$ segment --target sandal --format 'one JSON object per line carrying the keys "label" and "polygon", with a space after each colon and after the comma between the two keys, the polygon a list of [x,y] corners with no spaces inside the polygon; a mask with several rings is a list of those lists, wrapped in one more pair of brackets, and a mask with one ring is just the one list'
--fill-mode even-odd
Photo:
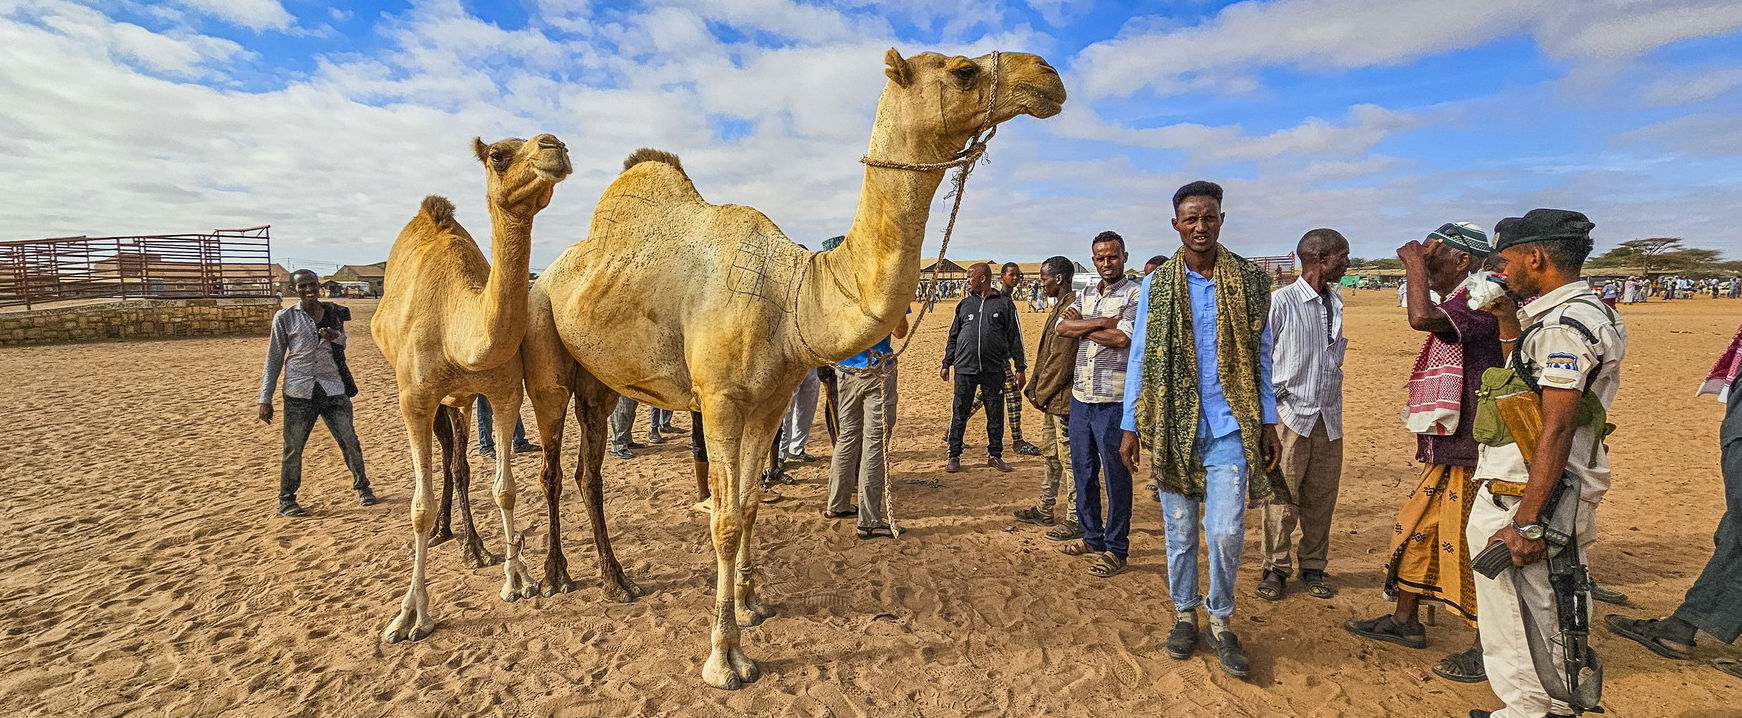
{"label": "sandal", "polygon": [[1395,622],[1390,614],[1378,618],[1358,621],[1350,621],[1344,624],[1345,630],[1354,635],[1368,639],[1388,642],[1414,649],[1422,649],[1427,647],[1424,627],[1419,623],[1400,625]]}
{"label": "sandal", "polygon": [[1321,570],[1303,570],[1300,577],[1301,581],[1307,590],[1308,594],[1316,598],[1325,599],[1333,597],[1336,593],[1335,589],[1328,584],[1325,572]]}
{"label": "sandal", "polygon": [[856,534],[859,539],[886,538],[894,538],[893,530],[887,526],[869,527],[860,527],[856,529]]}
{"label": "sandal", "polygon": [[859,514],[857,507],[851,507],[843,511],[837,511],[823,510],[822,517],[829,519],[839,519],[855,517]]}
{"label": "sandal", "polygon": [[287,505],[281,506],[278,511],[278,515],[285,517],[304,517],[308,515],[307,510],[297,504],[292,503]]}
{"label": "sandal", "polygon": [[1432,669],[1435,674],[1447,680],[1463,683],[1479,683],[1487,681],[1481,648],[1473,647],[1465,651],[1449,655]]}
{"label": "sandal", "polygon": [[1014,517],[1021,522],[1042,526],[1052,526],[1056,523],[1053,517],[1049,512],[1043,512],[1037,507],[1031,506],[1014,512]]}
{"label": "sandal", "polygon": [[1108,578],[1115,576],[1125,571],[1128,565],[1126,560],[1117,556],[1110,552],[1101,552],[1097,562],[1089,568],[1089,573],[1095,577]]}
{"label": "sandal", "polygon": [[1279,571],[1273,569],[1264,572],[1256,590],[1256,596],[1271,601],[1277,601],[1283,598],[1287,576]]}
{"label": "sandal", "polygon": [[1085,541],[1081,540],[1065,542],[1058,547],[1060,552],[1070,556],[1085,556],[1096,552],[1087,545]]}
{"label": "sandal", "polygon": [[1688,649],[1678,647],[1654,630],[1659,621],[1655,619],[1635,619],[1617,614],[1605,615],[1604,621],[1612,633],[1634,641],[1662,657],[1677,660],[1685,660],[1689,658]]}
{"label": "sandal", "polygon": [[1712,666],[1718,670],[1736,678],[1742,679],[1742,660],[1731,658],[1717,658],[1712,661]]}

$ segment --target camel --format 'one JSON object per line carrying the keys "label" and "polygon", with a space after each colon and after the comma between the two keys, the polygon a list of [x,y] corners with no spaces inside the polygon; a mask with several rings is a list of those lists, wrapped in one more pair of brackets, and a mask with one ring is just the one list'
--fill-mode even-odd
{"label": "camel", "polygon": [[[946,167],[918,167],[919,163],[948,163],[971,137],[1019,114],[1047,118],[1061,111],[1066,92],[1056,70],[1035,54],[999,53],[973,58],[926,52],[907,59],[891,48],[885,55],[887,82],[878,103],[859,203],[845,240],[837,249],[812,254],[790,240],[764,215],[753,208],[704,202],[675,155],[644,149],[634,153],[596,207],[588,238],[567,249],[533,285],[523,358],[540,434],[546,447],[561,447],[564,412],[572,395],[580,431],[576,478],[589,512],[607,596],[632,601],[641,590],[626,578],[611,549],[599,494],[606,419],[618,393],[657,407],[699,411],[705,425],[711,531],[716,557],[716,600],[710,652],[701,674],[708,686],[731,690],[758,679],[760,670],[739,646],[739,626],[755,626],[774,613],[757,595],[750,536],[762,492],[758,477],[789,398],[805,371],[854,355],[890,332],[903,316],[914,291],[929,207]],[[562,482],[558,452],[546,450],[541,473],[550,524],[545,581],[548,593],[572,590],[559,538],[557,504]]]}
{"label": "camel", "polygon": [[[411,512],[414,546],[412,578],[399,612],[382,634],[387,643],[422,639],[434,629],[425,582],[426,555],[436,521],[431,504],[431,433],[441,435],[444,453],[458,453],[462,480],[467,426],[474,399],[481,394],[494,406],[498,453],[493,490],[503,525],[505,582],[498,596],[510,602],[536,594],[539,586],[520,558],[522,536],[515,531],[515,484],[507,455],[523,396],[520,348],[527,323],[528,272],[533,217],[549,204],[555,186],[572,172],[565,145],[553,135],[541,134],[529,140],[509,138],[488,145],[474,137],[473,151],[486,170],[486,197],[492,225],[492,261],[487,261],[474,240],[453,217],[454,206],[445,198],[431,195],[393,243],[386,270],[383,296],[371,324],[372,336],[395,373],[401,410],[412,452],[415,481]],[[462,510],[465,514],[469,545],[478,546],[462,484]],[[489,563],[488,557],[475,557],[475,563]]]}

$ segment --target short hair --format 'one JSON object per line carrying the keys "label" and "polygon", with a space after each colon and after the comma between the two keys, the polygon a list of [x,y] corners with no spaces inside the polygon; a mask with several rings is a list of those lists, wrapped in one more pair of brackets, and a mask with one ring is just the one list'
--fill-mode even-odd
{"label": "short hair", "polygon": [[1146,266],[1156,266],[1158,267],[1166,262],[1169,258],[1165,255],[1161,255],[1157,254],[1146,261]]}
{"label": "short hair", "polygon": [[1557,239],[1520,243],[1514,246],[1540,246],[1550,262],[1558,269],[1564,272],[1579,273],[1593,248],[1593,242],[1587,238],[1577,239]]}
{"label": "short hair", "polygon": [[302,274],[306,274],[318,282],[319,280],[319,275],[314,270],[304,268],[295,270],[290,273],[291,281],[294,282],[297,275]]}
{"label": "short hair", "polygon": [[971,274],[976,268],[984,268],[990,276],[991,273],[990,262],[978,262],[976,263],[970,264],[966,271]]}
{"label": "short hair", "polygon": [[1042,270],[1061,277],[1064,282],[1068,284],[1074,277],[1075,265],[1071,260],[1063,256],[1054,256],[1042,261]]}
{"label": "short hair", "polygon": [[1019,272],[1021,271],[1020,267],[1016,262],[1008,261],[1001,266],[1000,274],[1007,273],[1013,270]]}
{"label": "short hair", "polygon": [[1224,196],[1222,187],[1216,183],[1204,180],[1191,182],[1179,188],[1173,196],[1173,208],[1177,211],[1180,204],[1187,198],[1197,196],[1205,196],[1213,198],[1220,204]]}
{"label": "short hair", "polygon": [[1303,258],[1310,254],[1318,254],[1327,252],[1337,245],[1348,246],[1347,240],[1337,230],[1326,228],[1319,228],[1308,231],[1299,241],[1296,248],[1297,256]]}
{"label": "short hair", "polygon": [[1105,242],[1116,242],[1120,244],[1123,250],[1125,243],[1123,237],[1114,231],[1103,231],[1096,235],[1092,241],[1090,246]]}

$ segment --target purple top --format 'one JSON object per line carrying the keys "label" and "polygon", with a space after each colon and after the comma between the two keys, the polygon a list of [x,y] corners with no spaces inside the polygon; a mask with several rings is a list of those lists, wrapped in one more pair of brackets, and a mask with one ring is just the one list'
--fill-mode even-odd
{"label": "purple top", "polygon": [[1466,289],[1459,288],[1438,306],[1455,329],[1452,333],[1435,333],[1439,339],[1448,343],[1461,345],[1464,353],[1464,378],[1458,427],[1453,434],[1444,436],[1418,435],[1417,461],[1430,464],[1473,467],[1477,464],[1478,447],[1472,435],[1477,403],[1476,394],[1481,385],[1482,375],[1486,369],[1504,365],[1498,334],[1498,319],[1488,312],[1469,308]]}

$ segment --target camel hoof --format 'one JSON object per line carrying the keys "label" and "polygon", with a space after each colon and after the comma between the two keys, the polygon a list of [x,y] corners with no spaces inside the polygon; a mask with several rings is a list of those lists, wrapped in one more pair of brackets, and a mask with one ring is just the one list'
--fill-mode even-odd
{"label": "camel hoof", "polygon": [[547,571],[544,581],[543,595],[547,597],[553,596],[559,593],[568,593],[576,590],[580,587],[567,575],[566,571],[551,572]]}
{"label": "camel hoof", "polygon": [[438,546],[454,539],[455,535],[451,530],[443,529],[439,529],[432,533],[428,543],[430,547]]}
{"label": "camel hoof", "polygon": [[751,608],[739,607],[735,612],[736,623],[741,627],[753,627],[761,625],[764,622],[772,615],[772,611],[758,610]]}
{"label": "camel hoof", "polygon": [[622,603],[630,603],[647,593],[637,585],[625,577],[620,577],[617,581],[606,580],[602,588],[607,599],[613,602]]}
{"label": "camel hoof", "polygon": [[495,565],[501,562],[501,558],[487,551],[474,533],[465,544],[462,550],[462,564],[468,569],[479,569]]}
{"label": "camel hoof", "polygon": [[511,603],[523,598],[530,598],[539,594],[539,583],[525,567],[520,559],[517,557],[506,562],[504,566],[505,572],[505,583],[499,594],[502,601]]}
{"label": "camel hoof", "polygon": [[393,644],[408,641],[418,641],[428,636],[433,630],[433,621],[428,615],[427,610],[419,610],[408,607],[403,609],[390,623],[383,634],[384,643]]}
{"label": "camel hoof", "polygon": [[755,683],[760,677],[760,670],[757,664],[744,653],[741,648],[734,648],[728,655],[730,664],[734,672],[744,684]]}
{"label": "camel hoof", "polygon": [[724,690],[737,690],[743,687],[744,683],[725,656],[716,652],[709,657],[702,671],[702,676],[704,683],[713,688]]}

